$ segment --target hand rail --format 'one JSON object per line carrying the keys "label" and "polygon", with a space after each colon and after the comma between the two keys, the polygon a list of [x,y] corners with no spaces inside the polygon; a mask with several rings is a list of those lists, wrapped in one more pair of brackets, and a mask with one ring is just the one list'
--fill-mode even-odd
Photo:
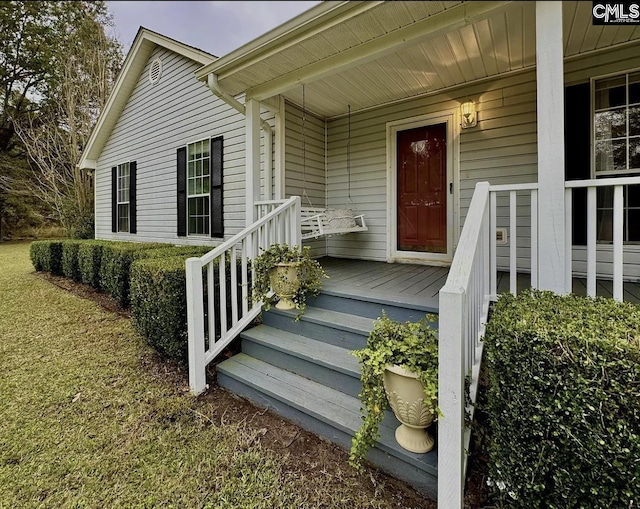
{"label": "hand rail", "polygon": [[206,366],[230,344],[255,318],[262,311],[262,302],[254,302],[252,298],[253,271],[250,262],[263,250],[277,243],[301,246],[300,197],[294,196],[282,202],[275,208],[246,228],[200,258],[190,258],[186,260],[186,279],[188,338],[189,382],[191,393],[198,395],[206,389]]}

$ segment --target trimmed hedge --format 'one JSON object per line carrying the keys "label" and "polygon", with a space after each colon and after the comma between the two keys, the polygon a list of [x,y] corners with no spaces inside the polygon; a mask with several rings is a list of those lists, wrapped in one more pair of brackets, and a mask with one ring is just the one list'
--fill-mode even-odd
{"label": "trimmed hedge", "polygon": [[125,308],[129,306],[129,291],[130,265],[136,258],[136,253],[161,247],[167,247],[161,244],[145,243],[113,242],[103,244],[100,268],[100,287],[114,298],[121,307]]}
{"label": "trimmed hedge", "polygon": [[[192,256],[200,256],[205,253],[191,253],[185,252],[180,256],[165,258],[155,258],[151,257],[136,260],[131,267],[131,313],[134,326],[147,339],[148,343],[163,355],[176,360],[186,362],[188,337],[187,323],[186,274],[186,259]],[[239,259],[237,264],[238,284],[238,305],[242,310],[241,271],[241,262]],[[226,293],[228,301],[231,296],[231,288],[228,265],[227,264]],[[219,306],[216,306],[215,325],[218,338],[220,325],[219,321],[220,315]],[[216,262],[215,267],[215,296],[220,296]],[[204,303],[208,300],[207,278],[205,276],[203,290]],[[205,315],[205,334],[208,338],[208,321]],[[230,310],[227,315],[227,324],[232,323]]]}
{"label": "trimmed hedge", "polygon": [[78,262],[78,250],[83,241],[79,240],[65,240],[62,244],[62,272],[64,276],[77,282],[81,282],[81,275]]}
{"label": "trimmed hedge", "polygon": [[36,271],[44,271],[49,272],[55,275],[63,275],[62,270],[62,254],[63,240],[43,240],[41,241],[35,241],[30,244],[30,257],[33,265]]}
{"label": "trimmed hedge", "polygon": [[100,289],[100,269],[103,246],[109,243],[109,241],[91,240],[82,241],[78,249],[78,266],[81,277],[81,282],[90,285],[96,289]]}
{"label": "trimmed hedge", "polygon": [[640,307],[631,304],[616,302],[611,299],[556,295],[550,292],[528,291],[517,295],[503,294],[494,307],[484,338],[488,363],[489,383],[487,408],[490,424],[490,443],[489,447],[491,483],[498,502],[510,508],[593,508],[634,507],[640,497],[640,318]]}
{"label": "trimmed hedge", "polygon": [[185,360],[187,351],[186,299],[185,256],[142,259],[134,262],[131,268],[131,311],[133,323],[137,330],[147,339],[148,343],[163,355],[178,360]]}

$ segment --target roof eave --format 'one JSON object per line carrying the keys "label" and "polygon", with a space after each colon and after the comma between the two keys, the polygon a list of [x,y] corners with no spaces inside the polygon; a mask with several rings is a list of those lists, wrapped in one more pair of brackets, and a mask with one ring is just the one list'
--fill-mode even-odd
{"label": "roof eave", "polygon": [[294,18],[211,63],[202,67],[196,71],[196,78],[203,80],[211,71],[221,77],[248,66],[264,58],[294,44],[327,27],[344,21],[374,7],[383,2],[379,1],[324,1]]}

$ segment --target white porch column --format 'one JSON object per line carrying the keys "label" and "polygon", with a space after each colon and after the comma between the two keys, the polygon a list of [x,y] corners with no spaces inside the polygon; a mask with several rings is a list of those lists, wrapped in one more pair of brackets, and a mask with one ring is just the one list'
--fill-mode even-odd
{"label": "white porch column", "polygon": [[245,152],[246,194],[246,225],[249,226],[257,219],[255,211],[254,202],[260,199],[260,109],[260,103],[253,99],[248,99],[245,104],[246,118]]}
{"label": "white porch column", "polygon": [[564,161],[564,87],[563,64],[562,7],[561,1],[536,1],[537,129],[539,201],[538,213],[539,223],[539,258],[539,288],[565,294],[565,229],[564,184],[565,180]]}

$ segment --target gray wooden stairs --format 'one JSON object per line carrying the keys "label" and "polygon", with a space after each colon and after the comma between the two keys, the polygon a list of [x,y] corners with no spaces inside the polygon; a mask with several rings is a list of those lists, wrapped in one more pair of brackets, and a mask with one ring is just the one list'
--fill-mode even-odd
{"label": "gray wooden stairs", "polygon": [[[375,318],[381,316],[383,308],[390,318],[402,321],[421,319],[426,313],[437,311],[426,306],[400,304],[379,299],[372,303],[364,298],[335,291],[328,291],[309,301],[306,311],[299,321],[295,321],[296,312],[273,309],[262,313],[263,324],[245,330],[241,335],[241,352],[216,366],[219,385],[251,401],[258,406],[268,408],[306,429],[349,450],[352,436],[361,425],[360,403],[358,396],[361,387],[358,360],[351,354],[352,350],[364,347]],[[372,464],[435,499],[437,483],[437,448],[426,454],[414,454],[399,447],[395,441],[394,432],[399,423],[389,410],[380,429],[381,439],[378,445],[370,451],[368,458]],[[429,430],[434,433],[436,429],[435,425]]]}

